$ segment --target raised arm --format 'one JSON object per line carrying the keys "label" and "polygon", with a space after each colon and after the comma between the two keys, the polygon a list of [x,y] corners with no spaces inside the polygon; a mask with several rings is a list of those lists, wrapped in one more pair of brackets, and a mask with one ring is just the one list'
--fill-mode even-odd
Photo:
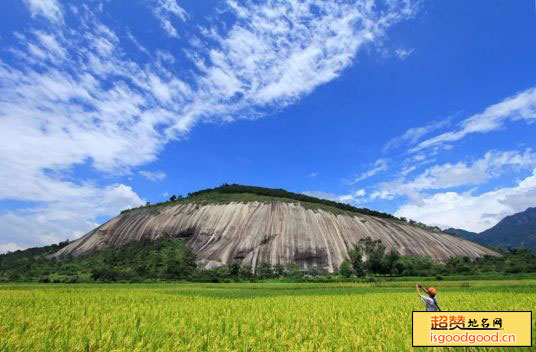
{"label": "raised arm", "polygon": [[423,290],[426,294],[427,292],[427,288],[422,286],[419,284],[416,285],[417,295],[421,296],[421,292],[418,290]]}

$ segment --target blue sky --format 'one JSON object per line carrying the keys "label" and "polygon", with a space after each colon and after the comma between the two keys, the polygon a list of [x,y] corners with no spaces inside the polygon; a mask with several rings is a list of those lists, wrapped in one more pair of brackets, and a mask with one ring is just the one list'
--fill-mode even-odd
{"label": "blue sky", "polygon": [[115,1],[7,0],[0,4],[0,252],[76,238],[126,208],[229,182],[283,188],[396,214],[434,225],[480,231],[494,225],[505,216],[536,205],[536,68],[536,13],[534,0],[416,1],[300,0],[278,1],[189,1],[183,0]]}

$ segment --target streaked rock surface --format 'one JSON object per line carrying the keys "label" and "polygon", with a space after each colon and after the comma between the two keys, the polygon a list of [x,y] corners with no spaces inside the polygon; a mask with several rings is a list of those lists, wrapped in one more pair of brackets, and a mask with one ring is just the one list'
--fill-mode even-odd
{"label": "streaked rock surface", "polygon": [[58,251],[54,256],[79,255],[110,246],[118,246],[134,241],[172,236],[184,238],[197,256],[199,265],[206,268],[212,268],[239,260],[254,267],[262,262],[287,264],[295,263],[303,267],[318,266],[331,271],[336,270],[347,256],[347,251],[362,238],[369,236],[374,239],[380,239],[389,251],[392,247],[403,255],[423,255],[432,257],[435,261],[444,261],[452,256],[463,256],[476,257],[484,255],[497,255],[493,251],[476,244],[450,235],[437,233],[387,219],[358,214],[352,215],[337,215],[321,209],[307,209],[299,204],[273,201],[219,204],[198,204],[194,203],[138,209],[121,214]]}

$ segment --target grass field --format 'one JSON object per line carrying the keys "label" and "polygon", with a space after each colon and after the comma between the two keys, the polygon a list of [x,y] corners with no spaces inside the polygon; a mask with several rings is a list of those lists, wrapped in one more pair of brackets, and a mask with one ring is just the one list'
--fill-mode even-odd
{"label": "grass field", "polygon": [[[411,311],[424,309],[415,294],[414,282],[381,282],[372,284],[296,284],[274,283],[226,284],[100,284],[77,285],[12,284],[0,286],[0,351],[375,351],[411,351]],[[484,281],[473,282],[447,281],[421,284],[432,284],[439,289],[439,299],[443,310],[536,310],[536,280]],[[459,349],[438,348],[437,351],[483,351],[475,348]],[[494,348],[493,351],[515,351],[515,348]],[[431,351],[431,348],[416,348],[415,351]]]}

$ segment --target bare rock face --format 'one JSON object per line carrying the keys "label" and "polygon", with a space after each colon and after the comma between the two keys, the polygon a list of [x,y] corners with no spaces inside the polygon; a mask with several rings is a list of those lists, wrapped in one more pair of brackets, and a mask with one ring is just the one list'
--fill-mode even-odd
{"label": "bare rock face", "polygon": [[429,256],[440,263],[453,256],[465,256],[474,257],[498,254],[482,246],[450,235],[432,232],[393,220],[358,214],[336,214],[320,209],[307,209],[300,204],[273,201],[223,204],[203,204],[193,203],[137,209],[121,214],[58,251],[53,256],[80,255],[111,246],[117,246],[144,239],[157,239],[171,236],[183,238],[197,256],[199,266],[206,268],[212,268],[238,261],[245,265],[255,266],[263,262],[287,264],[295,263],[305,268],[313,266],[321,267],[331,272],[337,269],[347,256],[348,250],[361,239],[367,237],[381,240],[388,250],[395,249],[402,255],[414,255]]}

